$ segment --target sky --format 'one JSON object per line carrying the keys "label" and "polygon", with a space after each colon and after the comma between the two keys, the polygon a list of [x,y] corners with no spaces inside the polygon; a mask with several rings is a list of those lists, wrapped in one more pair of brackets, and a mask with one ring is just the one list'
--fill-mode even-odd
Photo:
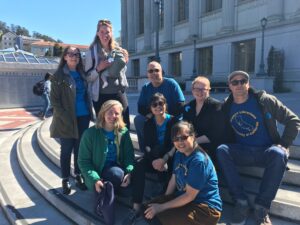
{"label": "sky", "polygon": [[27,28],[32,36],[33,31],[52,37],[56,40],[59,39],[68,44],[79,44],[88,45],[92,42],[96,32],[96,26],[99,19],[109,19],[113,25],[113,31],[114,37],[120,36],[121,26],[121,0],[50,0],[46,1],[32,0],[0,0],[0,21],[4,22],[9,26],[12,24]]}

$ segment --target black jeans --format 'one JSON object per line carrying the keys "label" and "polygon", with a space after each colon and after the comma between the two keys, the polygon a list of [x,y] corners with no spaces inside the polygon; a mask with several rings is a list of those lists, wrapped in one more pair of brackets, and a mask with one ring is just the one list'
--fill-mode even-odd
{"label": "black jeans", "polygon": [[152,165],[152,161],[147,158],[141,158],[136,162],[132,176],[132,187],[133,191],[132,196],[134,204],[135,203],[142,203],[144,193],[145,185],[145,178],[146,172],[149,173],[157,174],[158,176],[158,181],[161,183],[168,184],[169,178],[170,180],[170,174],[172,174],[168,171],[161,172],[154,169]]}
{"label": "black jeans", "polygon": [[119,101],[122,105],[124,110],[123,111],[122,115],[127,128],[130,129],[129,111],[128,102],[127,96],[125,92],[123,92],[119,91],[118,93],[114,94],[99,94],[99,98],[97,102],[94,102],[93,100],[93,106],[96,113],[96,115],[97,117],[103,103],[109,100],[115,100]]}
{"label": "black jeans", "polygon": [[61,148],[60,162],[61,166],[61,174],[62,178],[68,178],[70,175],[70,167],[72,151],[74,151],[74,173],[76,174],[80,174],[80,170],[77,163],[78,153],[80,141],[81,137],[83,133],[89,126],[90,119],[90,115],[86,115],[88,116],[81,116],[77,117],[77,126],[79,137],[78,139],[72,138],[60,138]]}

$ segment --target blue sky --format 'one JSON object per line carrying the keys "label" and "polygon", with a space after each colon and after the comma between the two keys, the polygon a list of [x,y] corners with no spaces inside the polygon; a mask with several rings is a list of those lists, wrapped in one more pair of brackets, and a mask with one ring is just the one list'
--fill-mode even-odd
{"label": "blue sky", "polygon": [[12,24],[19,25],[28,29],[31,35],[33,31],[35,31],[49,36],[55,39],[61,39],[64,43],[73,44],[82,44],[89,45],[93,40],[96,30],[97,20],[105,18],[112,21],[115,37],[119,36],[121,28],[121,0],[51,0],[47,1],[29,0],[0,0],[0,21],[6,22],[9,27]]}

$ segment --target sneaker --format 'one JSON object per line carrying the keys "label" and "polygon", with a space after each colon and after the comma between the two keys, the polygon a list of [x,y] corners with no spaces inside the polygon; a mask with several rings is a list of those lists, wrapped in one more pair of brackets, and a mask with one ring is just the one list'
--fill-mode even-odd
{"label": "sneaker", "polygon": [[234,207],[231,220],[231,225],[244,225],[246,222],[249,212],[250,209],[248,204],[247,200],[237,200],[237,201]]}
{"label": "sneaker", "polygon": [[68,195],[70,194],[71,190],[71,185],[68,178],[66,178],[62,180],[62,190],[63,194]]}
{"label": "sneaker", "polygon": [[265,208],[261,206],[255,205],[254,215],[256,223],[254,224],[259,225],[272,225],[272,223],[270,219],[268,214],[268,210]]}
{"label": "sneaker", "polygon": [[75,178],[75,183],[77,184],[75,184],[79,189],[85,191],[83,190],[87,190],[87,188],[84,182],[84,179],[82,175],[81,174],[77,174]]}
{"label": "sneaker", "polygon": [[132,209],[128,214],[128,216],[123,220],[122,225],[134,225],[137,221],[140,217],[141,219],[140,212],[137,211]]}

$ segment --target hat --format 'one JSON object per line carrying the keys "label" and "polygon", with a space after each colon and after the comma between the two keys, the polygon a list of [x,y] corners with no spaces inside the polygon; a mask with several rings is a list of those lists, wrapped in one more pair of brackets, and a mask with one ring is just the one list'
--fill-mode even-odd
{"label": "hat", "polygon": [[249,74],[247,72],[243,71],[236,71],[232,72],[231,74],[229,74],[228,78],[228,82],[230,82],[234,77],[238,75],[243,75],[248,81],[249,79]]}

